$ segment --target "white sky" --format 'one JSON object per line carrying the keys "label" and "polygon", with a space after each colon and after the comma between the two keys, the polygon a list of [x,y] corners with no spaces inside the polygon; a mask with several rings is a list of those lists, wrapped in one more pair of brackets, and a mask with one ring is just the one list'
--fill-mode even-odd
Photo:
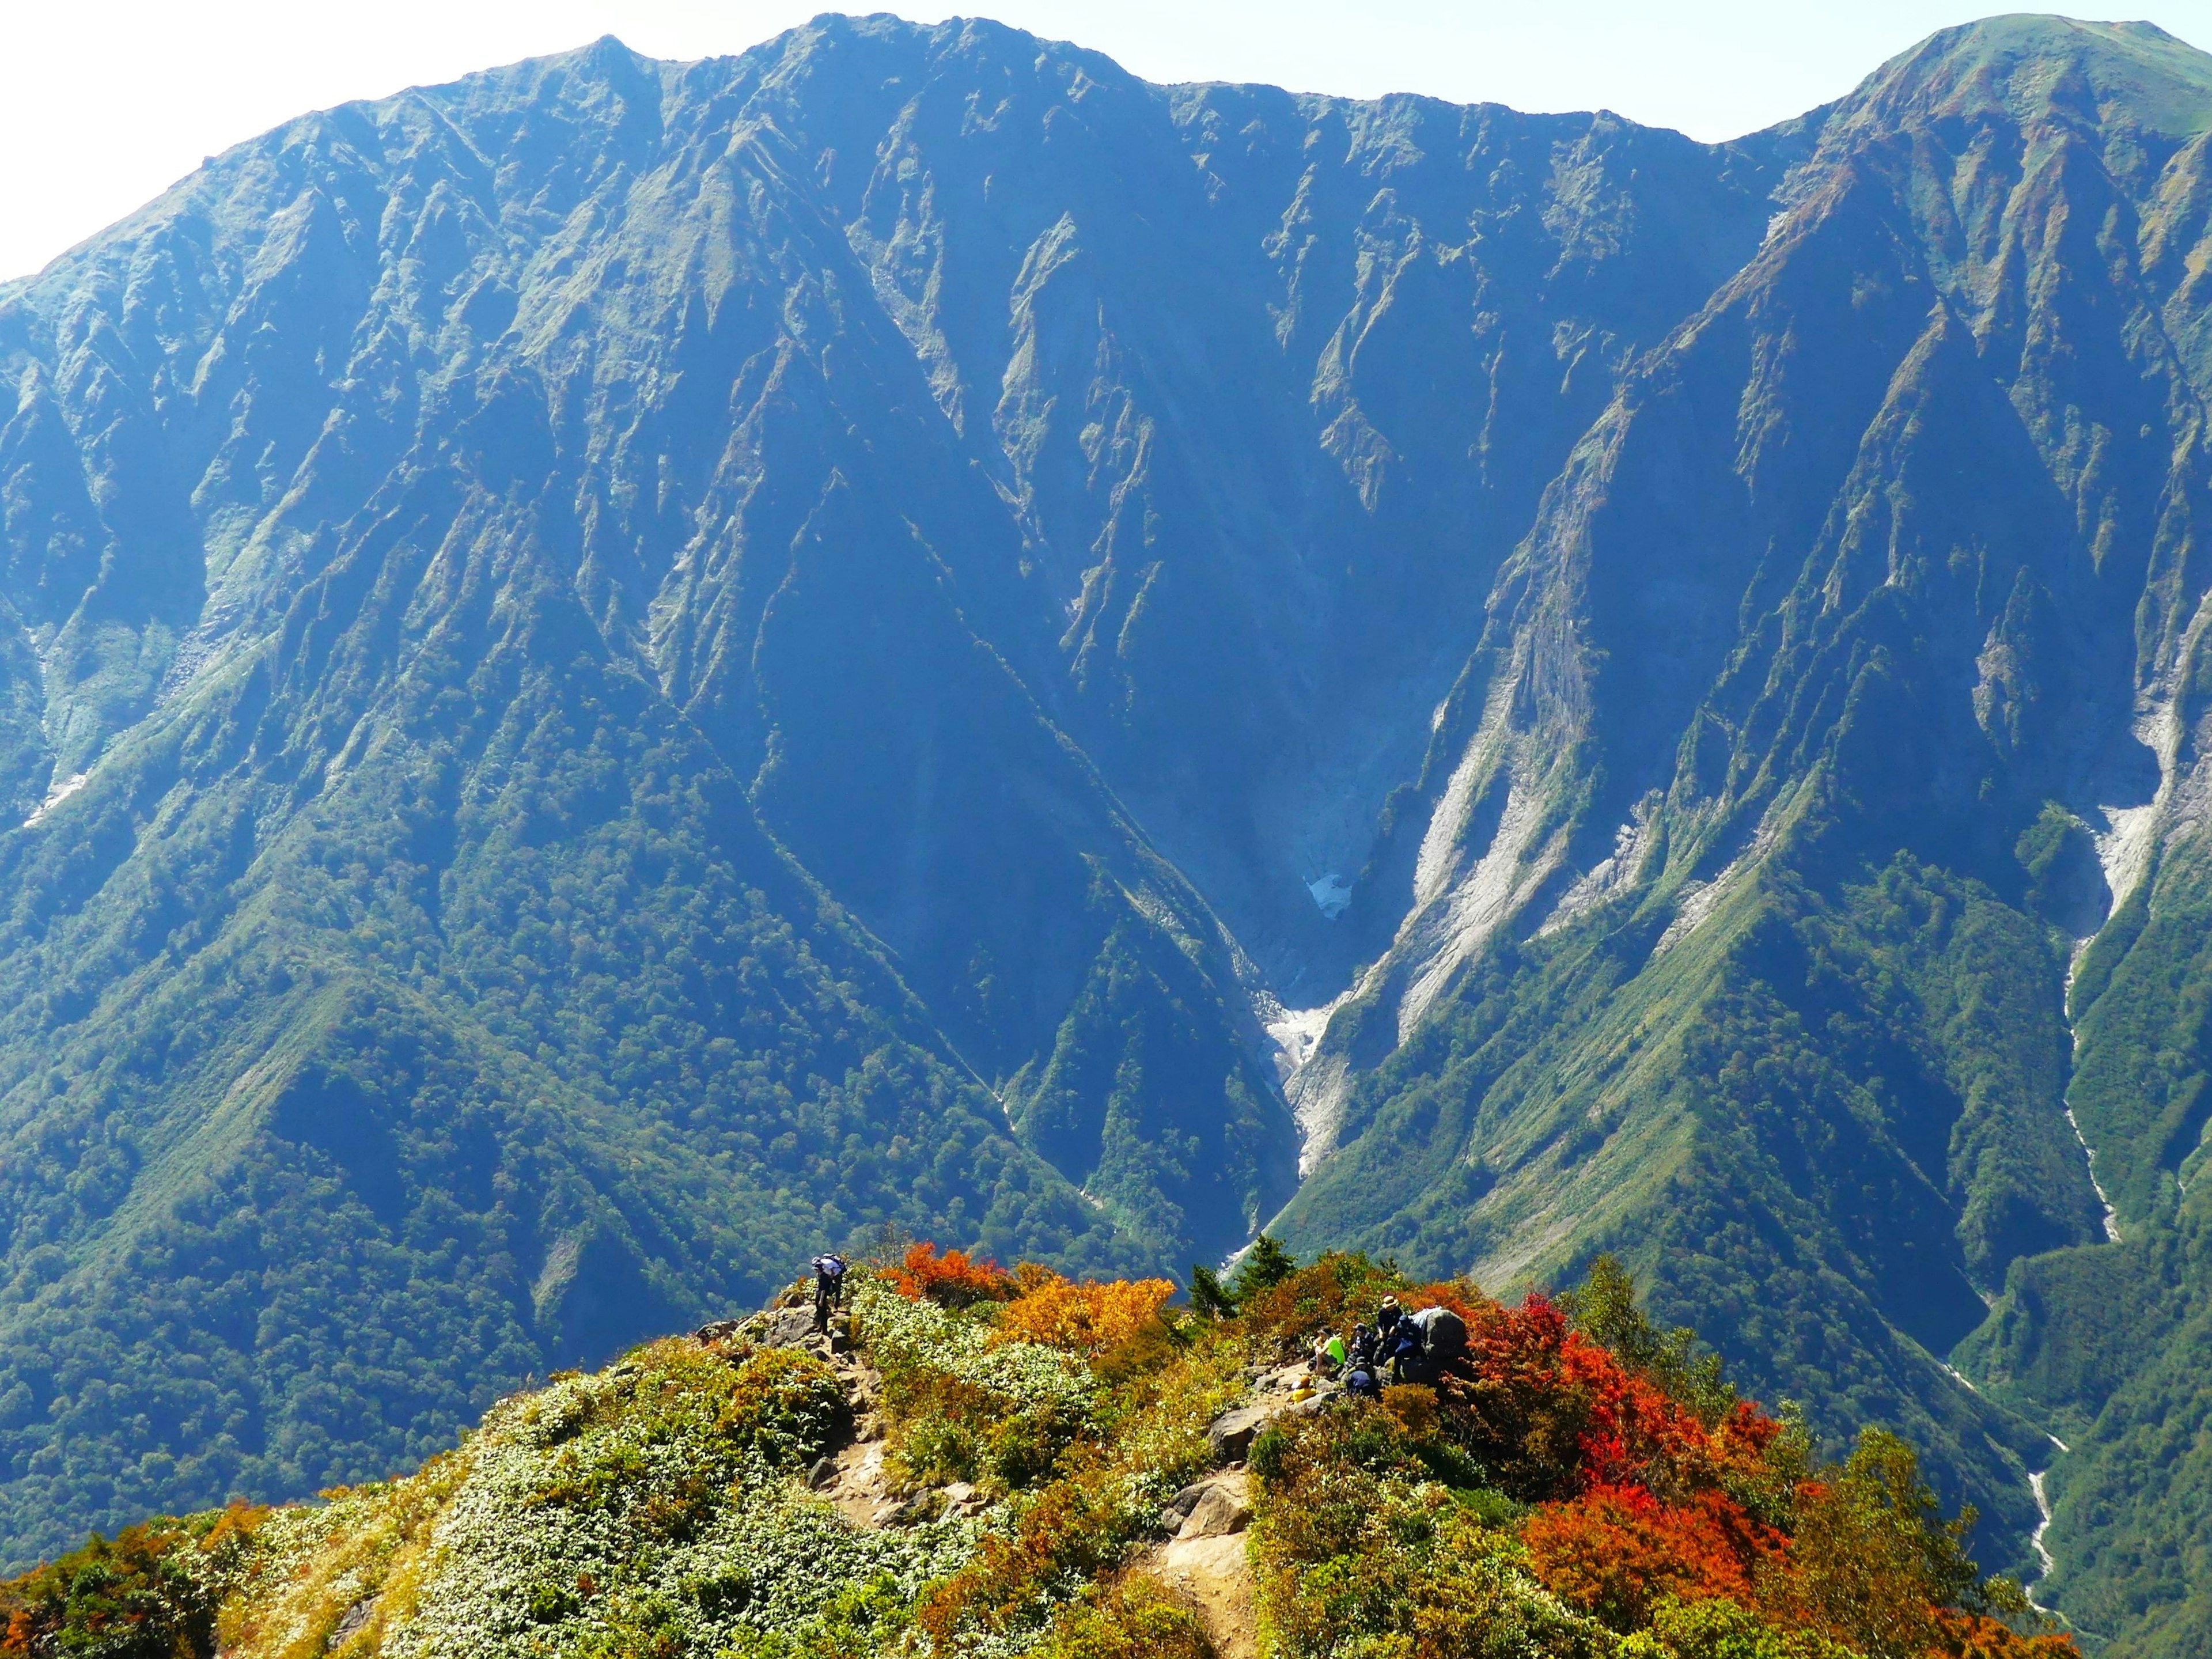
{"label": "white sky", "polygon": [[[616,34],[634,48],[659,57],[690,58],[740,51],[822,9],[818,0],[0,0],[0,278],[27,272],[150,198],[210,155],[301,112]],[[891,9],[927,21],[963,10],[1097,48],[1152,80],[1243,79],[1358,96],[1403,90],[1543,111],[1600,106],[1709,139],[1737,136],[1839,96],[1875,65],[1934,29],[1992,9],[1942,0],[975,0],[954,9],[909,0]],[[2130,12],[2212,49],[2212,0],[2136,0]]]}

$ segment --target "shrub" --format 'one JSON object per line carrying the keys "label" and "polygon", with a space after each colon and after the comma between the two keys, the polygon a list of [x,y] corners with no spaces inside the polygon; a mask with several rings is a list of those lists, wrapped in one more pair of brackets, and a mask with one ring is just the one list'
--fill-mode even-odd
{"label": "shrub", "polygon": [[1666,1597],[1656,1605],[1650,1630],[1632,1635],[1621,1644],[1620,1659],[1856,1659],[1850,1650],[1819,1632],[1801,1628],[1784,1629],[1769,1624],[1734,1600],[1722,1598],[1687,1601]]}
{"label": "shrub", "polygon": [[1110,1580],[1099,1593],[1062,1608],[1032,1654],[1035,1659],[1212,1659],[1212,1650],[1197,1619],[1155,1582],[1139,1575]]}
{"label": "shrub", "polygon": [[1762,1562],[1779,1553],[1784,1540],[1753,1523],[1724,1494],[1709,1492],[1691,1505],[1666,1504],[1645,1488],[1600,1486],[1571,1501],[1544,1505],[1528,1519],[1522,1534],[1531,1567],[1547,1587],[1618,1632],[1627,1632],[1648,1625],[1662,1599],[1730,1598],[1745,1605],[1753,1601],[1753,1575]]}
{"label": "shrub", "polygon": [[916,1625],[939,1654],[959,1652],[979,1638],[1004,1637],[1037,1628],[1051,1616],[1052,1602],[1088,1578],[1114,1568],[1149,1522],[1127,1503],[1127,1492],[1109,1465],[1092,1457],[1041,1488],[1022,1508],[1012,1532],[984,1536],[972,1562],[937,1587],[917,1610]]}
{"label": "shrub", "polygon": [[886,1274],[902,1294],[912,1299],[927,1299],[945,1308],[960,1309],[984,1302],[1010,1301],[1021,1292],[1018,1280],[990,1260],[973,1261],[963,1252],[955,1249],[939,1254],[933,1242],[914,1243],[906,1252],[902,1262]]}
{"label": "shrub", "polygon": [[1167,1279],[1075,1283],[1052,1274],[1036,1283],[1002,1310],[993,1341],[1024,1340],[1089,1356],[1129,1341],[1158,1321],[1159,1312],[1175,1290]]}
{"label": "shrub", "polygon": [[759,1352],[738,1364],[719,1418],[723,1431],[774,1466],[787,1466],[811,1460],[847,1425],[850,1418],[843,1388],[833,1368],[815,1356],[796,1350],[778,1348]]}
{"label": "shrub", "polygon": [[82,1547],[0,1586],[0,1655],[86,1654],[106,1659],[199,1659],[216,1651],[216,1621],[220,1602],[251,1549],[252,1534],[266,1511],[235,1504],[229,1509],[180,1521],[165,1516],[127,1528],[110,1540],[95,1532]]}
{"label": "shrub", "polygon": [[1561,1605],[1518,1567],[1519,1544],[1440,1487],[1420,1479],[1421,1468],[1398,1420],[1382,1411],[1343,1407],[1283,1431],[1264,1471],[1256,1450],[1253,1464],[1261,1480],[1255,1533],[1262,1618],[1283,1659],[1336,1659],[1336,1656],[1419,1654],[1424,1659],[1597,1659],[1610,1653],[1611,1639],[1598,1625]]}

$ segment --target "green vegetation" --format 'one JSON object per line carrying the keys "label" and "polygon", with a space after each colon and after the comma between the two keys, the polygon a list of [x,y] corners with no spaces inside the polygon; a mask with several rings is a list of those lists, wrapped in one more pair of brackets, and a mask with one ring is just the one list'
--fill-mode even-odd
{"label": "green vegetation", "polygon": [[[1163,1309],[1157,1287],[951,1261],[925,1247],[859,1278],[852,1323],[884,1388],[892,1459],[906,1496],[895,1524],[872,1522],[807,1490],[797,1471],[850,1440],[846,1375],[813,1353],[759,1346],[764,1319],[710,1343],[680,1338],[646,1345],[612,1367],[503,1401],[455,1448],[401,1481],[332,1492],[304,1508],[228,1511],[132,1528],[0,1588],[0,1653],[208,1656],[568,1654],[792,1659],[881,1654],[1210,1659],[1237,1640],[1280,1659],[1407,1652],[1457,1659],[2063,1659],[2068,1643],[2019,1635],[1990,1612],[2032,1624],[2015,1588],[1981,1577],[1897,1440],[1874,1435],[1840,1468],[1812,1467],[1801,1434],[1741,1403],[1678,1400],[1663,1388],[1674,1348],[1634,1315],[1632,1287],[1610,1263],[1577,1297],[1583,1317],[1632,1340],[1633,1364],[1591,1341],[1540,1297],[1509,1310],[1459,1282],[1424,1287],[1356,1256],[1289,1270],[1227,1322]],[[1455,1306],[1470,1322],[1469,1352],[1435,1377],[1366,1402],[1298,1393],[1251,1445],[1249,1537],[1228,1533],[1219,1570],[1249,1587],[1245,1603],[1203,1605],[1176,1587],[1170,1497],[1211,1474],[1206,1426],[1322,1326],[1344,1327],[1380,1292]],[[1029,1453],[951,1468],[939,1449],[976,1434]]]}

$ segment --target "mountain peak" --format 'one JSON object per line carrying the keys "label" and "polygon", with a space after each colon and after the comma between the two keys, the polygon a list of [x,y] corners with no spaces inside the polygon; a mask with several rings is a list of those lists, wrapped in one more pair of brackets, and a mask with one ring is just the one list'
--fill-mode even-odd
{"label": "mountain peak", "polygon": [[2025,124],[2058,118],[2114,125],[2181,142],[2212,127],[2212,58],[2147,21],[2100,22],[2027,13],[2002,15],[1939,31],[1879,69],[1847,100],[1845,106],[1905,120],[1972,119],[2000,112]]}

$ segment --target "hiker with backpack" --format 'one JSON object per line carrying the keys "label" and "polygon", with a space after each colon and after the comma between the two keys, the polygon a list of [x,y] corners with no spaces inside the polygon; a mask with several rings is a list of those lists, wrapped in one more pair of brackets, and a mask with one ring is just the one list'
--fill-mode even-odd
{"label": "hiker with backpack", "polygon": [[815,1277],[814,1322],[817,1332],[827,1333],[830,1317],[841,1300],[843,1279],[847,1271],[847,1264],[843,1257],[833,1252],[816,1256],[811,1264]]}
{"label": "hiker with backpack", "polygon": [[1425,1334],[1420,1325],[1413,1319],[1401,1317],[1395,1322],[1385,1352],[1394,1386],[1428,1380],[1424,1362],[1425,1352]]}
{"label": "hiker with backpack", "polygon": [[1450,1308],[1437,1304],[1408,1315],[1395,1297],[1385,1297],[1377,1310],[1375,1330],[1356,1325],[1352,1352],[1376,1374],[1387,1364],[1393,1384],[1435,1382],[1444,1369],[1466,1351],[1468,1334],[1464,1320]]}

